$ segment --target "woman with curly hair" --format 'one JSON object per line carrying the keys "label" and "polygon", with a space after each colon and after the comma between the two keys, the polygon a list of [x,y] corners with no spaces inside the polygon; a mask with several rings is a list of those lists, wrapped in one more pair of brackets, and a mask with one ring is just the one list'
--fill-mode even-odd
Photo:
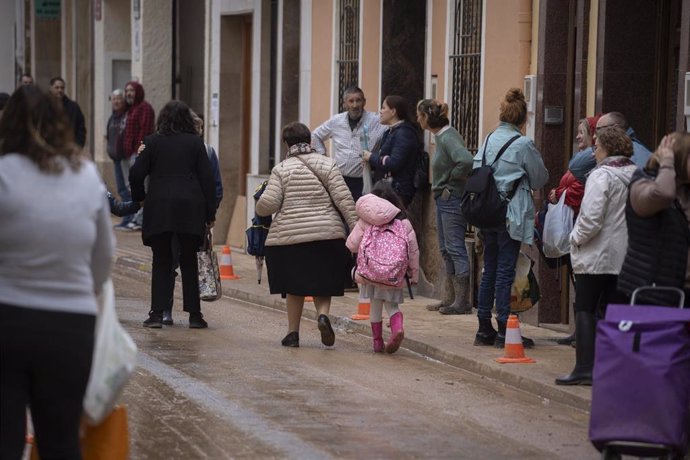
{"label": "woman with curly hair", "polygon": [[594,360],[594,351],[596,316],[607,304],[625,300],[617,291],[617,281],[627,249],[628,237],[625,212],[629,185],[636,167],[630,159],[633,153],[632,139],[620,128],[615,126],[598,131],[595,145],[595,153],[597,165],[588,177],[580,211],[570,236],[571,250],[571,261],[577,287],[575,301],[576,325],[576,365],[569,375],[556,379],[557,385],[591,385]]}
{"label": "woman with curly hair", "polygon": [[[151,247],[153,254],[151,301],[151,310],[143,325],[150,328],[161,328],[163,323],[163,312],[171,307],[170,302],[174,288],[174,277],[170,277],[173,267],[173,254],[171,244],[174,234],[179,242],[180,250],[179,264],[182,276],[183,296],[183,310],[189,313],[189,328],[204,328],[208,326],[201,313],[198,283],[198,271],[196,253],[201,244],[207,227],[212,227],[215,220],[216,205],[214,176],[204,143],[198,134],[188,106],[183,102],[175,100],[167,103],[159,113],[156,133],[144,139],[145,147],[130,170],[130,182],[133,201],[145,201],[142,237],[144,244]],[[144,179],[149,177],[148,190],[144,186]]]}
{"label": "woman with curly hair", "polygon": [[0,275],[0,458],[21,459],[25,440],[27,405],[31,411],[39,453],[42,458],[81,458],[79,443],[79,427],[83,409],[83,400],[91,368],[97,307],[96,295],[109,276],[114,245],[105,188],[95,166],[75,143],[70,123],[59,102],[34,85],[18,88],[7,102],[0,124]]}

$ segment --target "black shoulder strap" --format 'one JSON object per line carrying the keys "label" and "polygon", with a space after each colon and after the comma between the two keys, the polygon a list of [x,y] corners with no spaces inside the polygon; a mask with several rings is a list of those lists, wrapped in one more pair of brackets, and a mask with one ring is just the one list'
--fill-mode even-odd
{"label": "black shoulder strap", "polygon": [[491,132],[487,137],[484,143],[484,147],[482,155],[482,167],[486,166],[486,148],[491,135],[494,132]]}
{"label": "black shoulder strap", "polygon": [[492,161],[491,167],[499,160],[502,155],[512,143],[521,137],[521,135],[517,134],[506,142],[507,143],[501,148],[493,162]]}

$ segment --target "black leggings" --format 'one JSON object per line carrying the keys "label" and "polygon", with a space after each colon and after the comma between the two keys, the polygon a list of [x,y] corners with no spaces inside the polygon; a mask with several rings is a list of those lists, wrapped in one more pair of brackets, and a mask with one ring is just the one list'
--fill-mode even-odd
{"label": "black leggings", "polygon": [[79,443],[79,428],[83,407],[83,400],[91,367],[94,342],[95,316],[16,307],[0,303],[0,460],[20,460],[24,448],[26,425],[26,406],[30,407],[39,452],[42,460],[61,459],[81,459]]}
{"label": "black leggings", "polygon": [[611,275],[605,274],[601,275],[579,274],[575,274],[576,295],[575,302],[575,311],[594,313],[601,317],[605,314],[606,305],[610,303],[627,303],[626,296],[617,290],[617,275]]}
{"label": "black leggings", "polygon": [[[159,312],[171,309],[171,299],[174,289],[174,276],[171,276],[174,264],[173,251],[171,245],[173,234],[168,232],[151,236],[149,241],[153,254],[152,283],[151,292],[151,310]],[[187,312],[200,312],[200,303],[198,285],[198,270],[196,254],[201,244],[201,238],[195,235],[178,233],[176,236],[179,242],[179,264],[182,276],[183,298],[183,310]]]}

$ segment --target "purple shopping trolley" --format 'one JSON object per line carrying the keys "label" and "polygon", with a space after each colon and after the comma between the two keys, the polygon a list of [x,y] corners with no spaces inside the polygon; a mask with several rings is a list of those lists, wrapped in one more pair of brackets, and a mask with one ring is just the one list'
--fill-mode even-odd
{"label": "purple shopping trolley", "polygon": [[[650,456],[680,460],[687,451],[690,425],[690,309],[682,309],[684,302],[684,291],[675,288],[643,287],[633,293],[630,305],[608,305],[605,320],[599,321],[597,328],[595,364],[593,374],[592,401],[589,434],[591,442],[602,452],[602,458],[618,458],[622,455]],[[672,290],[679,293],[681,308],[635,305],[635,298],[639,291],[650,289]]]}

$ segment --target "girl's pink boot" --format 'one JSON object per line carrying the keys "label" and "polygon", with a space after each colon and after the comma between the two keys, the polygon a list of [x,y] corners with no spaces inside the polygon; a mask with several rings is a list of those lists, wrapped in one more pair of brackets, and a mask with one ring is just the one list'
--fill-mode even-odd
{"label": "girl's pink boot", "polygon": [[392,316],[390,318],[391,336],[389,341],[385,348],[385,351],[390,354],[396,352],[400,346],[402,341],[404,337],[403,322],[403,316],[401,312],[397,312]]}
{"label": "girl's pink boot", "polygon": [[382,335],[382,321],[378,322],[372,322],[371,324],[373,340],[373,348],[375,353],[380,353],[384,351],[384,343]]}

